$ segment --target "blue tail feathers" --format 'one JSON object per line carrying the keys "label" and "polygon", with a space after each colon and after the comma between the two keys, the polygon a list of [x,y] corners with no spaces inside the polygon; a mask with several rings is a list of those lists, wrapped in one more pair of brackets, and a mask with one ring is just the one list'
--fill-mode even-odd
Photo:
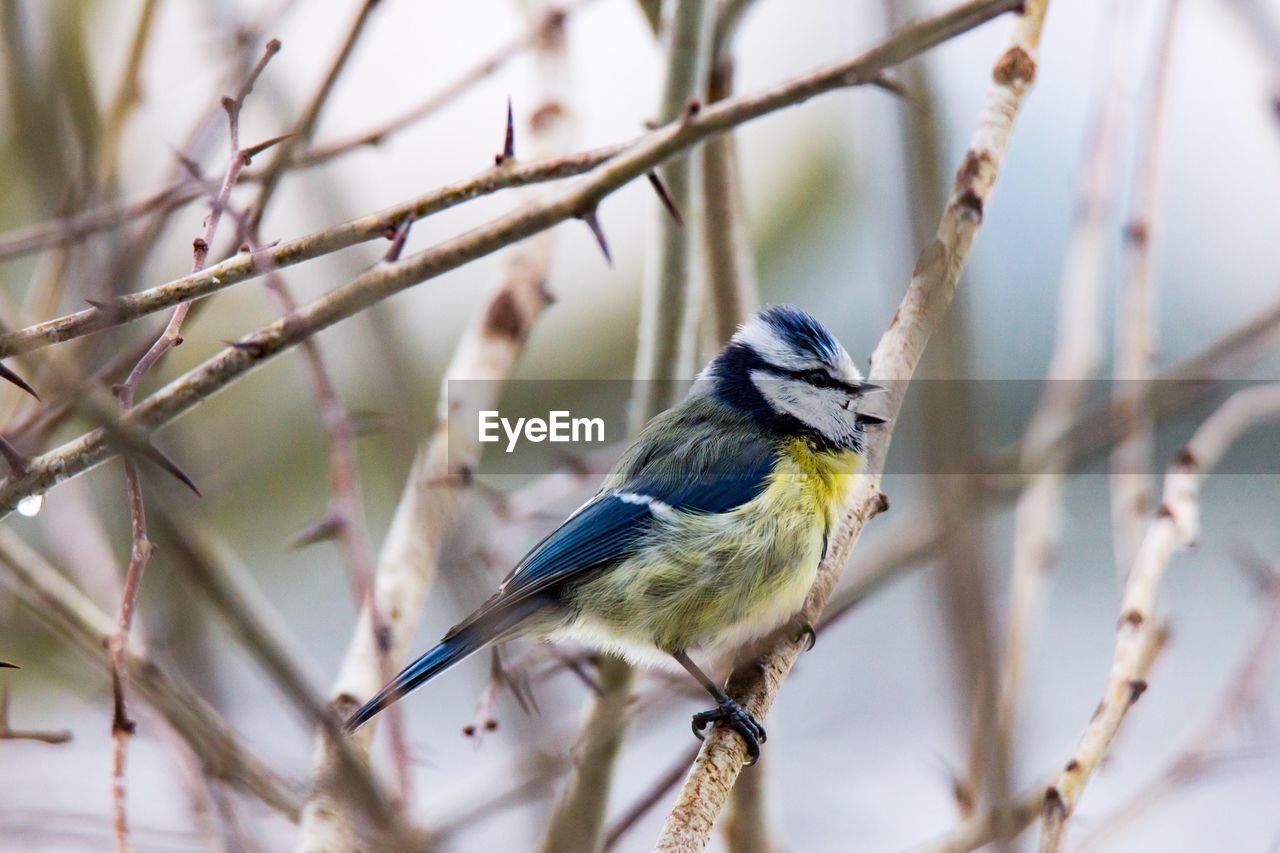
{"label": "blue tail feathers", "polygon": [[344,727],[348,734],[355,731],[384,709],[435,676],[480,648],[484,644],[471,642],[469,637],[459,636],[443,641],[413,662],[348,719]]}
{"label": "blue tail feathers", "polygon": [[470,617],[450,631],[441,642],[407,667],[347,720],[344,727],[349,735],[387,707],[440,673],[496,640],[505,640],[518,635],[518,625],[546,602],[536,598],[513,602],[503,601],[500,596],[495,596]]}

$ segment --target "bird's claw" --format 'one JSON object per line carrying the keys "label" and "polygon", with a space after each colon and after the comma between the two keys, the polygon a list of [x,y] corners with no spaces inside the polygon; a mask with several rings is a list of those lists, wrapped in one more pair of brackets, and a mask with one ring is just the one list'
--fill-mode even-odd
{"label": "bird's claw", "polygon": [[767,741],[767,735],[763,726],[747,711],[736,702],[730,699],[714,709],[695,714],[692,718],[692,731],[700,741],[705,739],[704,728],[718,722],[726,724],[740,735],[744,740],[748,755],[748,766],[756,763],[760,754],[760,744]]}
{"label": "bird's claw", "polygon": [[811,651],[816,646],[816,631],[814,627],[811,623],[805,622],[798,626],[797,640],[805,640],[805,652]]}

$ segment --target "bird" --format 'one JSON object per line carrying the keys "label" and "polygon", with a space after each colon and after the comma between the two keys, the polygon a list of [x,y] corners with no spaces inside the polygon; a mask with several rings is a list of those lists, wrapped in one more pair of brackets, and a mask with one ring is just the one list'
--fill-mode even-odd
{"label": "bird", "polygon": [[573,641],[638,664],[686,670],[715,700],[716,707],[692,716],[693,733],[702,740],[709,725],[725,724],[742,736],[750,763],[754,763],[767,736],[764,727],[696,664],[692,655],[731,649],[771,633],[795,619],[814,580],[830,536],[862,470],[868,428],[885,423],[885,419],[859,409],[864,397],[882,388],[865,381],[843,346],[817,319],[797,307],[767,306],[744,323],[697,377],[683,400],[652,419],[605,477],[597,493],[521,559],[492,596],[349,717],[344,730],[354,732],[388,706],[487,645],[517,638]]}

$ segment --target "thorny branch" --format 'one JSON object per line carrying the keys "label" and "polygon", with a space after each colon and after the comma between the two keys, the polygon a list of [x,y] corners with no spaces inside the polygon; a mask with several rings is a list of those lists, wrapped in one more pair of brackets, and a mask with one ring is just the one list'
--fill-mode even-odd
{"label": "thorny branch", "polygon": [[[754,95],[733,98],[705,108],[649,135],[605,164],[595,174],[547,200],[529,205],[437,246],[391,264],[380,265],[298,311],[247,336],[138,404],[126,419],[151,429],[176,417],[299,341],[389,296],[589,210],[622,185],[646,173],[669,156],[719,132],[833,89],[868,82],[886,66],[907,59],[1018,5],[1016,0],[970,0],[956,7],[910,25],[859,56]],[[26,471],[0,482],[0,513],[8,513],[24,495],[45,491],[65,478],[85,472],[113,454],[101,431],[93,431],[31,461]],[[1016,64],[1003,73],[1017,73]],[[211,286],[208,280],[197,279],[205,287]]]}
{"label": "thorny branch", "polygon": [[[376,566],[374,596],[366,602],[331,691],[331,707],[344,716],[377,690],[389,675],[379,661],[403,662],[439,563],[439,554],[470,493],[470,473],[478,463],[480,448],[464,430],[450,429],[451,425],[473,422],[476,411],[494,406],[503,383],[519,361],[532,326],[551,300],[546,285],[553,249],[553,235],[545,231],[511,251],[504,266],[502,280],[463,336],[446,372],[439,400],[440,417],[418,451]],[[537,49],[543,101],[533,110],[528,145],[539,152],[564,149],[571,122],[565,100],[564,16],[546,16]],[[329,744],[318,746],[312,768],[317,784],[305,808],[297,843],[298,850],[341,850],[353,847],[357,834],[343,802],[324,782],[331,758]],[[506,139],[496,169],[517,169],[514,124],[509,110]],[[367,754],[375,726],[370,724],[349,741],[353,748]],[[385,624],[375,645],[370,629],[375,611],[385,615]]]}
{"label": "thorny branch", "polygon": [[[116,849],[123,852],[129,848],[126,801],[126,767],[129,741],[137,727],[128,715],[126,703],[127,672],[123,658],[130,634],[144,570],[151,557],[153,547],[148,537],[142,488],[136,461],[130,457],[124,463],[127,496],[131,523],[131,547],[116,631],[109,642],[112,676],[113,710],[111,727],[114,743],[113,774],[113,794]],[[204,266],[221,218],[229,203],[231,191],[242,168],[249,162],[255,149],[241,149],[239,134],[239,115],[245,99],[268,62],[280,48],[280,42],[272,39],[236,95],[222,100],[228,119],[231,157],[223,182],[206,219],[204,235],[195,241],[193,251],[193,272],[199,272]],[[175,310],[164,331],[136,364],[125,381],[116,391],[124,408],[132,408],[137,387],[146,372],[173,347],[181,343],[181,327],[191,303],[182,303]]]}
{"label": "thorny branch", "polygon": [[[0,236],[0,262],[74,241],[99,231],[111,229],[152,213],[173,211],[205,196],[205,188],[184,178],[151,195],[134,201],[112,204],[14,230]],[[417,106],[383,124],[336,142],[311,148],[294,156],[285,167],[290,170],[312,168],[364,147],[378,145],[393,135],[440,111],[479,83],[499,70],[533,43],[538,35],[540,24],[527,33],[502,45],[491,54],[434,93]],[[266,176],[266,169],[245,169],[238,183],[260,183]],[[568,15],[596,0],[578,0],[558,10],[558,14]]]}
{"label": "thorny branch", "polygon": [[[235,97],[226,97],[221,101],[228,118],[231,154],[229,164],[217,195],[206,218],[204,234],[193,242],[193,258],[192,275],[203,271],[222,216],[227,208],[231,192],[242,170],[254,154],[282,140],[276,139],[248,148],[241,148],[239,134],[239,115],[245,99],[268,62],[281,49],[280,41],[272,39],[266,46],[262,56]],[[190,309],[190,301],[179,302],[162,334],[134,367],[117,392],[125,408],[132,408],[137,388],[144,374],[172,348],[182,343],[181,327]]]}

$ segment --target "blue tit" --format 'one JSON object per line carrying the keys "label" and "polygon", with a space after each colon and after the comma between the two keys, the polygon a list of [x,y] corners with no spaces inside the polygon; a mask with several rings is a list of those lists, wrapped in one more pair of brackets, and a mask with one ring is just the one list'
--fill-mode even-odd
{"label": "blue tit", "polygon": [[741,734],[754,762],[765,729],[696,665],[690,654],[734,647],[780,628],[800,610],[859,471],[866,427],[884,420],[858,410],[860,399],[878,387],[864,381],[843,346],[812,316],[793,307],[770,307],[746,322],[699,376],[684,401],[652,419],[607,476],[597,494],[523,558],[492,597],[395,678],[346,722],[352,732],[386,707],[488,644],[521,637],[574,641],[643,664],[680,664],[715,698],[718,707],[693,716],[694,734],[719,721]]}

